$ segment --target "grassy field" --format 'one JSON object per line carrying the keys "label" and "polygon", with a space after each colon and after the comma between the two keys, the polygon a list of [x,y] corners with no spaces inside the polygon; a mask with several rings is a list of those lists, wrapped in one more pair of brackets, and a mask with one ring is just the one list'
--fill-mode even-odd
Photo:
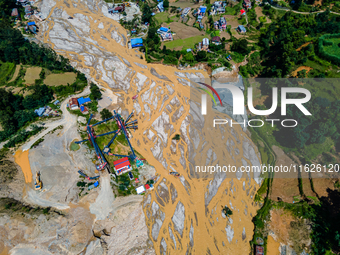
{"label": "grassy field", "polygon": [[0,84],[4,83],[4,82],[8,81],[14,72],[15,66],[15,64],[11,63],[4,63],[0,61]]}
{"label": "grassy field", "polygon": [[323,46],[326,52],[327,53],[331,55],[340,55],[340,38],[330,38],[325,40],[333,43],[330,45],[325,45]]}
{"label": "grassy field", "polygon": [[206,37],[207,36],[195,36],[193,37],[192,37],[184,39],[180,39],[172,41],[166,42],[163,44],[169,49],[173,49],[177,47],[182,47],[182,49],[188,49],[194,47],[195,44],[202,41],[202,39]]}
{"label": "grassy field", "polygon": [[160,24],[161,24],[167,21],[167,19],[169,15],[167,12],[163,12],[161,13],[157,13],[154,17],[156,21]]}
{"label": "grassy field", "polygon": [[65,72],[67,73],[57,74],[52,74],[48,75],[44,81],[45,84],[51,86],[65,85],[74,83],[76,80],[76,74],[72,72]]}
{"label": "grassy field", "polygon": [[26,84],[34,84],[35,80],[40,78],[39,75],[42,69],[41,67],[29,67],[28,69],[27,67],[26,73],[24,79]]}
{"label": "grassy field", "polygon": [[7,81],[9,82],[12,82],[18,77],[21,66],[22,65],[16,65],[15,71],[11,79],[12,80]]}

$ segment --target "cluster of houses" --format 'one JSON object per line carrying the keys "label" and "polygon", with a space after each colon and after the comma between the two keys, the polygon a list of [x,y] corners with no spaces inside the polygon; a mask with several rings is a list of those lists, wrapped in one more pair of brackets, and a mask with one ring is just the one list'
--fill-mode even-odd
{"label": "cluster of houses", "polygon": [[250,0],[244,0],[243,3],[243,7],[246,9],[251,9],[252,5]]}
{"label": "cluster of houses", "polygon": [[[131,180],[133,180],[132,167],[128,157],[124,157],[114,162],[113,163],[116,175],[118,176],[123,174],[125,173],[129,173],[129,176]],[[151,190],[154,188],[152,184],[146,184],[138,187],[136,189],[137,194],[141,194],[145,192],[147,190]],[[142,161],[138,159],[137,158],[136,165],[138,167],[142,166],[144,165]],[[135,178],[135,184],[139,183],[139,179],[137,178]]]}
{"label": "cluster of houses", "polygon": [[214,22],[214,28],[217,30],[226,30],[227,23],[225,17],[221,17],[219,20]]}
{"label": "cluster of houses", "polygon": [[39,30],[35,22],[33,20],[32,22],[28,22],[26,26],[25,25],[25,30],[26,32],[30,32],[34,34],[36,34],[38,31]]}
{"label": "cluster of houses", "polygon": [[161,38],[163,42],[164,41],[169,41],[173,40],[173,38],[170,28],[162,27],[160,27],[157,31],[157,32]]}
{"label": "cluster of houses", "polygon": [[[41,117],[58,116],[59,116],[59,115],[58,111],[54,110],[49,106],[43,106],[45,107],[40,107],[40,108],[35,110],[34,112],[40,117]],[[52,104],[56,105],[60,104],[59,100],[57,100]]]}
{"label": "cluster of houses", "polygon": [[82,114],[88,114],[88,109],[85,105],[90,102],[91,102],[91,99],[89,97],[85,98],[82,97],[78,98],[71,98],[68,105],[70,110],[80,110]]}
{"label": "cluster of houses", "polygon": [[209,14],[210,15],[215,15],[225,13],[225,8],[227,4],[226,2],[219,1],[215,1],[211,8],[211,10]]}
{"label": "cluster of houses", "polygon": [[207,8],[206,6],[201,6],[196,10],[194,11],[192,15],[195,17],[197,17],[197,21],[196,21],[199,25],[201,29],[204,29],[204,24],[203,26],[202,20],[205,15]]}
{"label": "cluster of houses", "polygon": [[[36,1],[21,0],[17,0],[17,4],[22,6],[25,10],[25,16],[23,16],[27,19],[31,18],[33,16],[39,20],[40,21],[42,21],[47,18],[40,12],[36,11],[38,10],[33,10],[32,6],[35,2]],[[12,11],[11,16],[16,17],[20,17],[19,12],[17,8],[14,8]]]}
{"label": "cluster of houses", "polygon": [[[199,42],[197,46],[197,50],[200,51],[209,51],[209,48],[210,42],[208,38],[203,38],[202,42]],[[221,38],[218,36],[214,36],[213,38],[212,36],[211,42],[212,44],[219,45],[221,44]]]}

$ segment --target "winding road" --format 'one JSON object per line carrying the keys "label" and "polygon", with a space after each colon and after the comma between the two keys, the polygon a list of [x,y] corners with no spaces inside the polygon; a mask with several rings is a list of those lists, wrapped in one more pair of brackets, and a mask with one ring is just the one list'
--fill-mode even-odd
{"label": "winding road", "polygon": [[[267,2],[266,3],[267,5],[271,5],[271,7],[277,10],[289,11],[299,14],[305,15],[317,13],[322,13],[327,11],[320,10],[322,11],[308,12],[301,12],[294,10],[284,7],[282,8],[276,7]],[[329,12],[336,15],[340,15],[340,13],[334,12],[335,11],[331,11]]]}
{"label": "winding road", "polygon": [[62,111],[62,118],[56,121],[50,122],[45,125],[46,129],[37,135],[33,137],[22,146],[22,150],[25,151],[31,148],[32,145],[41,138],[57,127],[61,125],[65,127],[63,132],[67,131],[77,120],[77,116],[72,114],[67,110],[67,106],[69,99],[75,96],[80,97],[90,94],[90,90],[88,85],[81,93],[74,95],[70,96],[63,101],[60,108]]}

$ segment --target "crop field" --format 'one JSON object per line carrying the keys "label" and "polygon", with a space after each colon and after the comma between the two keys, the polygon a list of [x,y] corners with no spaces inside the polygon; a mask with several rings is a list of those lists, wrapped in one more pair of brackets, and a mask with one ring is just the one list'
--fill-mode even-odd
{"label": "crop field", "polygon": [[170,28],[172,32],[176,33],[176,35],[174,37],[175,41],[177,39],[184,39],[201,35],[205,35],[205,32],[201,31],[200,32],[197,28],[191,27],[190,27],[182,23],[176,22],[174,22],[169,24]]}
{"label": "crop field", "polygon": [[159,24],[166,22],[169,15],[167,12],[160,12],[162,13],[157,13],[154,17],[157,21]]}
{"label": "crop field", "polygon": [[71,84],[75,82],[76,80],[76,74],[72,72],[65,72],[67,73],[53,74],[48,75],[44,81],[45,84],[49,86],[54,86]]}
{"label": "crop field", "polygon": [[26,73],[24,79],[26,84],[31,85],[29,84],[34,84],[35,80],[40,78],[40,76],[39,75],[42,69],[41,67],[29,67],[28,69],[27,67]]}

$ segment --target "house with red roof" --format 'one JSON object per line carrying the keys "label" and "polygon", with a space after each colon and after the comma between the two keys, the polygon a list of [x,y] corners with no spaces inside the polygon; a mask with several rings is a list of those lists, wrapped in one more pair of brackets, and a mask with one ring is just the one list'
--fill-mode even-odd
{"label": "house with red roof", "polygon": [[128,157],[125,157],[113,162],[115,170],[117,175],[120,175],[127,172],[132,170],[131,164],[130,163]]}

